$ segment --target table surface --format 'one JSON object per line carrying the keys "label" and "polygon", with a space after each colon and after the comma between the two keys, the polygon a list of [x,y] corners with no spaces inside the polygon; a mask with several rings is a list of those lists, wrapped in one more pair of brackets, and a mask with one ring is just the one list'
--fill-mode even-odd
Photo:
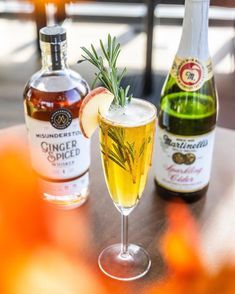
{"label": "table surface", "polygon": [[[158,248],[158,241],[164,231],[166,226],[165,212],[166,202],[157,195],[154,182],[154,165],[150,171],[147,185],[140,203],[130,216],[129,223],[129,241],[142,246],[149,252],[152,261],[152,265],[149,273],[144,277],[134,282],[130,282],[133,286],[141,287],[161,277],[164,271],[164,263]],[[93,264],[97,264],[97,258],[102,249],[107,246],[120,241],[120,226],[121,220],[120,215],[114,206],[111,199],[108,194],[104,179],[98,147],[98,136],[96,132],[92,140],[92,159],[90,171],[90,180],[91,184],[89,200],[81,207],[77,209],[78,213],[83,210],[89,211],[88,216],[91,225],[90,232],[91,244],[94,244],[94,257]],[[220,207],[226,207],[227,200],[235,195],[235,158],[234,154],[235,138],[235,132],[229,129],[217,128],[216,135],[211,180],[207,196],[196,202],[191,204],[187,204],[202,229],[207,226],[208,220],[213,220],[215,211]],[[24,124],[0,131],[0,142],[6,140],[6,134],[13,134],[21,140],[26,140],[26,132]],[[231,206],[226,208],[231,210]],[[104,275],[104,279],[108,279]],[[220,238],[218,233],[217,238]]]}

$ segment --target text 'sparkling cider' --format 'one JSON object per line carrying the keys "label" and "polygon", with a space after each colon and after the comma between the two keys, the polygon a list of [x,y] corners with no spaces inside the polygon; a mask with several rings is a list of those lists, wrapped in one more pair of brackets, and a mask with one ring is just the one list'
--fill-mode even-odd
{"label": "text 'sparkling cider'", "polygon": [[159,123],[156,134],[157,138],[155,155],[156,165],[155,177],[157,186],[158,194],[166,198],[180,197],[187,201],[192,201],[198,199],[206,193],[209,183],[213,151],[215,128],[217,116],[217,94],[214,81],[212,65],[208,48],[208,22],[209,0],[186,0],[185,5],[185,14],[181,42],[170,72],[165,82],[162,92],[160,104]]}

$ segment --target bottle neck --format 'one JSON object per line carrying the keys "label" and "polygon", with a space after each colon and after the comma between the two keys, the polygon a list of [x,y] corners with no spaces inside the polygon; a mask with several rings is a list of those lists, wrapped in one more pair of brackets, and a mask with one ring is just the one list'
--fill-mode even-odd
{"label": "bottle neck", "polygon": [[192,57],[197,58],[200,60],[206,60],[209,58],[208,39],[208,22],[209,4],[210,0],[185,0],[185,13],[183,25],[183,31],[179,47],[177,54],[178,56],[183,58]]}
{"label": "bottle neck", "polygon": [[48,43],[41,43],[42,62],[42,66],[43,70],[50,71],[62,70],[68,67],[67,64],[67,51],[66,44],[63,46],[59,45],[55,45]]}

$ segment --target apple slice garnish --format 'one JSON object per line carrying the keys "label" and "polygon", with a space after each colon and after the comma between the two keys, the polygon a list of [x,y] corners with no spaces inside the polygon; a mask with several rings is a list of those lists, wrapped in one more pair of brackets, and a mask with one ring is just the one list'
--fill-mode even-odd
{"label": "apple slice garnish", "polygon": [[105,114],[109,109],[112,102],[114,98],[114,96],[110,91],[103,87],[98,87],[93,90],[83,99],[79,112],[79,117],[80,127],[83,134],[86,138],[90,138],[98,126],[98,114],[99,110],[102,114]]}

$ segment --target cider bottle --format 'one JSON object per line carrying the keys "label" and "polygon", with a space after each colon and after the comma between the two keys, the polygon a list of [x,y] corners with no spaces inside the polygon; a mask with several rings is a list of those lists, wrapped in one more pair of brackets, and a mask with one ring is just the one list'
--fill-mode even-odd
{"label": "cider bottle", "polygon": [[185,0],[185,15],[183,25],[183,30],[179,48],[170,71],[163,86],[160,103],[159,122],[156,135],[156,168],[155,177],[157,188],[159,195],[165,198],[174,198],[180,197],[188,202],[193,201],[203,196],[207,192],[210,176],[214,141],[215,129],[217,117],[217,94],[214,79],[211,59],[209,54],[208,45],[208,22],[209,0]]}

